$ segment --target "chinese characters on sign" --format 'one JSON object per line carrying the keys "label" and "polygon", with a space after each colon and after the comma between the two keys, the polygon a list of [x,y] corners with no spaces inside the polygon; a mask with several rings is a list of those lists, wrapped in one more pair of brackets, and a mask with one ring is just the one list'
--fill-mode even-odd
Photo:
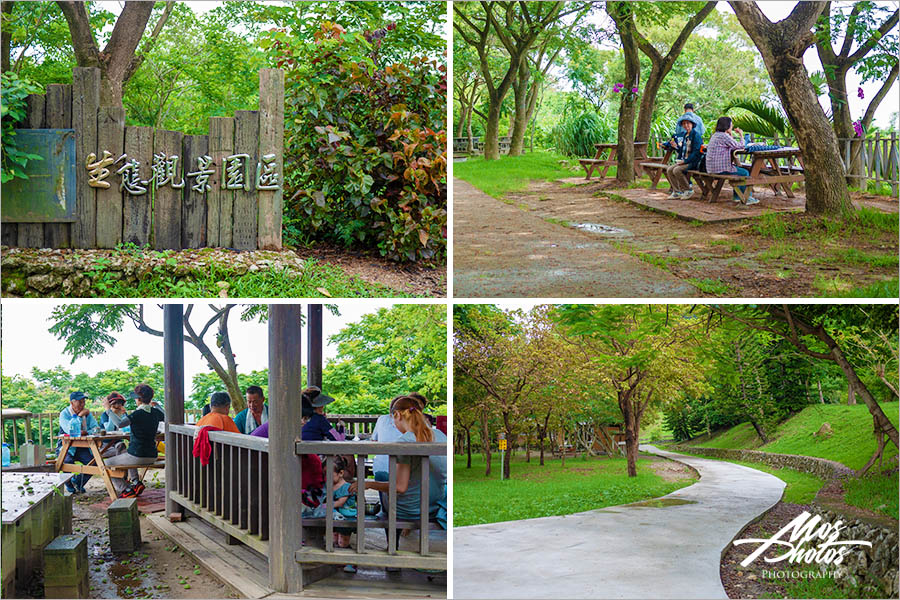
{"label": "chinese characters on sign", "polygon": [[[88,185],[97,188],[109,189],[110,184],[107,180],[110,174],[109,166],[121,164],[115,173],[121,177],[119,189],[133,196],[145,195],[149,189],[158,189],[167,185],[175,189],[183,189],[187,180],[194,179],[190,189],[203,195],[212,190],[209,178],[217,172],[212,157],[205,155],[196,158],[196,170],[190,171],[181,176],[179,165],[180,157],[162,152],[154,154],[150,165],[151,177],[143,181],[140,176],[141,162],[124,154],[115,160],[109,151],[103,151],[103,157],[98,159],[95,153],[89,153],[85,166],[89,175]],[[225,157],[222,162],[222,178],[220,183],[221,189],[251,191],[255,185],[255,190],[278,190],[281,186],[277,154],[264,154],[256,166],[255,180],[252,174],[249,154],[234,154]],[[191,169],[193,165],[186,165],[185,170]]]}

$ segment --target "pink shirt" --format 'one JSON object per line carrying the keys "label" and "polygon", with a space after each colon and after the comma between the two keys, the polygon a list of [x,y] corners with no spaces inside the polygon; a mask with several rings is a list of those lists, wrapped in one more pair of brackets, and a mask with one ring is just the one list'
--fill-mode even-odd
{"label": "pink shirt", "polygon": [[743,141],[738,141],[725,132],[715,132],[712,136],[707,146],[706,165],[706,172],[713,174],[724,173],[731,173],[735,171],[732,158],[732,151],[744,147]]}

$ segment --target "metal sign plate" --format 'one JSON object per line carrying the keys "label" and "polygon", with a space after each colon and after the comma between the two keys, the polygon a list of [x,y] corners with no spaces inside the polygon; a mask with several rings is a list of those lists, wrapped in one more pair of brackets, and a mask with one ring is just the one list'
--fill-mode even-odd
{"label": "metal sign plate", "polygon": [[16,178],[2,185],[2,202],[0,210],[3,222],[46,223],[75,222],[76,188],[75,129],[16,129],[16,144],[22,151],[42,156],[44,160],[30,160],[24,170],[30,179]]}

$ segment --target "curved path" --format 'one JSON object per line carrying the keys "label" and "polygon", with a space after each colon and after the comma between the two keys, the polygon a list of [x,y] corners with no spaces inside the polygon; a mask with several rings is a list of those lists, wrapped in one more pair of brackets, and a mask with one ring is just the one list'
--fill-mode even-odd
{"label": "curved path", "polygon": [[652,446],[640,446],[640,450],[683,462],[700,472],[700,482],[667,495],[660,506],[623,505],[569,515],[453,528],[454,598],[727,598],[719,575],[721,554],[743,527],[779,501],[785,484],[778,478],[756,470],[726,462],[662,451]]}

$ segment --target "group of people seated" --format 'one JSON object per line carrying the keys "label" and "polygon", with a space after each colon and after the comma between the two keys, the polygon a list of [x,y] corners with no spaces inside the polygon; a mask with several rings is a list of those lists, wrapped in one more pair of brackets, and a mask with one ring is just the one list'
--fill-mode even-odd
{"label": "group of people seated", "polygon": [[[91,435],[110,432],[130,433],[130,443],[119,442],[104,449],[102,455],[107,466],[129,465],[126,478],[112,477],[112,482],[119,496],[124,498],[139,496],[146,488],[139,478],[137,469],[141,466],[154,464],[158,456],[156,436],[160,425],[165,419],[165,414],[154,400],[154,391],[148,384],[138,384],[130,395],[136,402],[136,408],[129,414],[125,407],[126,399],[118,392],[113,392],[103,399],[104,410],[99,423],[86,407],[86,400],[90,398],[83,392],[78,391],[70,393],[69,404],[59,415],[59,437]],[[90,448],[70,448],[63,462],[69,464],[78,462],[87,465],[94,459]],[[78,473],[66,483],[66,490],[73,494],[85,492],[85,484],[91,478],[90,474]],[[56,450],[61,449],[61,440]]]}
{"label": "group of people seated", "polygon": [[[447,442],[446,434],[435,427],[424,411],[428,400],[418,392],[395,397],[391,402],[388,414],[378,418],[370,439],[379,442]],[[358,478],[354,456],[336,455],[333,476],[333,517],[336,521],[357,520],[356,494],[359,486],[379,491],[381,514],[386,515],[389,508],[389,456],[377,455],[373,461],[373,479]],[[233,418],[229,418],[231,399],[227,392],[216,392],[211,395],[207,413],[197,422],[196,426],[267,438],[269,433],[269,414],[262,388],[251,385],[246,391],[247,407]],[[326,416],[325,407],[336,399],[324,394],[318,387],[312,386],[302,390],[301,439],[305,441],[345,441],[346,435],[343,425],[333,425]],[[396,515],[399,520],[418,520],[421,516],[422,463],[417,457],[397,456],[396,481]],[[323,456],[305,453],[301,458],[301,508],[303,517],[309,519],[324,518],[327,504]],[[446,496],[447,466],[446,455],[430,457],[429,466],[429,517],[446,527]],[[334,540],[338,548],[350,547],[351,527],[335,527]],[[345,570],[352,573],[354,565],[346,565]]]}
{"label": "group of people seated", "polygon": [[[676,162],[665,169],[665,174],[671,188],[670,199],[687,199],[693,197],[694,191],[687,172],[693,170],[716,174],[749,175],[749,171],[734,162],[734,150],[747,148],[747,137],[740,128],[734,128],[732,119],[724,115],[716,121],[715,131],[704,149],[703,143],[704,125],[702,120],[694,111],[693,103],[685,103],[684,112],[675,123],[675,132],[662,147],[672,150],[676,153]],[[751,195],[745,204],[752,205],[760,201]],[[733,195],[734,202],[742,202],[736,190]],[[770,149],[778,146],[760,146],[755,149]],[[742,193],[746,186],[738,186]]]}

